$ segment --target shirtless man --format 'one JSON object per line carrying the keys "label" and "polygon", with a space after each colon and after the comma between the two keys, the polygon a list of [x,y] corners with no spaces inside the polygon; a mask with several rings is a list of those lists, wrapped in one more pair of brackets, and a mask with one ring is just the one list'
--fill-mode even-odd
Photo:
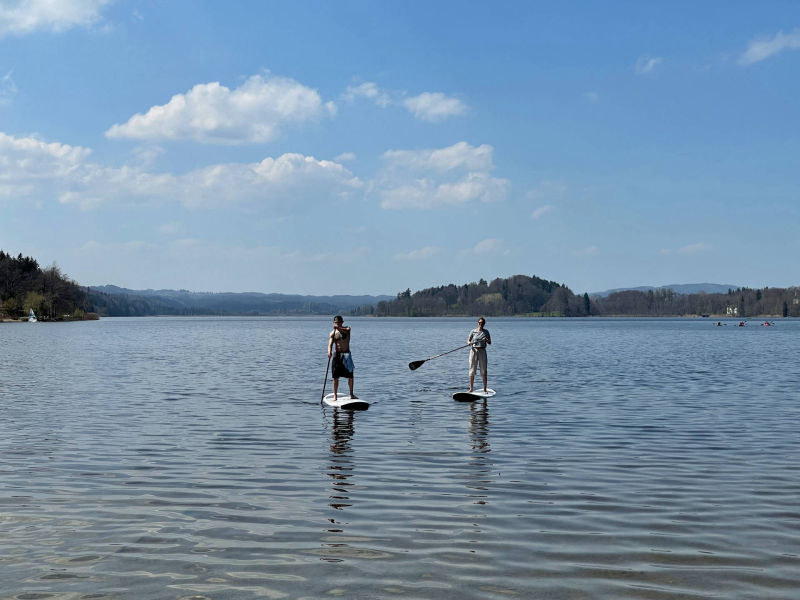
{"label": "shirtless man", "polygon": [[332,367],[334,396],[334,400],[338,399],[339,377],[346,377],[348,381],[351,399],[357,399],[353,391],[354,383],[354,365],[350,351],[350,341],[351,327],[343,325],[343,317],[339,315],[334,317],[333,325],[333,329],[329,336],[328,351],[328,357],[332,359]]}

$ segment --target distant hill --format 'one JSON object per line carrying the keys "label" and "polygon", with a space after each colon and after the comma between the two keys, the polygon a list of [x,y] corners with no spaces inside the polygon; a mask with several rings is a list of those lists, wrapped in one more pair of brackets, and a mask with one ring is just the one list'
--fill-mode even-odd
{"label": "distant hill", "polygon": [[223,316],[246,315],[306,315],[343,313],[348,315],[371,314],[375,304],[389,299],[393,296],[346,295],[324,296],[248,293],[225,293],[193,292],[185,290],[133,290],[110,285],[89,287],[89,299],[100,314],[112,316],[183,315],[218,315]]}
{"label": "distant hill", "polygon": [[495,316],[528,315],[551,316],[585,316],[591,314],[590,298],[577,296],[567,287],[554,281],[550,281],[534,276],[517,275],[503,279],[497,278],[490,282],[483,280],[462,285],[450,284],[443,286],[428,288],[412,293],[410,289],[399,293],[395,299],[379,303],[375,309],[375,316],[459,316],[474,315]]}
{"label": "distant hill", "polygon": [[669,289],[678,294],[689,294],[706,293],[727,294],[729,290],[736,290],[741,286],[709,283],[693,283],[691,284],[671,284],[663,286],[649,286],[631,287],[611,289],[606,291],[590,293],[589,295],[593,297],[606,297],[617,292],[630,291],[634,291],[645,292]]}

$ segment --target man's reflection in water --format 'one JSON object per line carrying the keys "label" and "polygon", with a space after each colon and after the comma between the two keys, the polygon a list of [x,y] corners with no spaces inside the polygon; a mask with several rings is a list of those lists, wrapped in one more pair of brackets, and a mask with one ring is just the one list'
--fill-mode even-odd
{"label": "man's reflection in water", "polygon": [[[330,464],[328,468],[328,474],[331,479],[332,488],[330,498],[330,506],[338,511],[350,506],[348,488],[354,484],[348,482],[353,470],[352,453],[350,442],[354,435],[354,412],[334,409],[332,419],[332,429],[330,441]],[[335,523],[335,519],[331,519],[331,523]]]}
{"label": "man's reflection in water", "polygon": [[486,504],[488,485],[492,483],[491,477],[492,465],[489,454],[491,450],[489,439],[489,410],[487,400],[472,402],[470,407],[469,429],[472,453],[470,460],[470,478],[467,484],[468,488],[477,492],[473,496],[476,504]]}

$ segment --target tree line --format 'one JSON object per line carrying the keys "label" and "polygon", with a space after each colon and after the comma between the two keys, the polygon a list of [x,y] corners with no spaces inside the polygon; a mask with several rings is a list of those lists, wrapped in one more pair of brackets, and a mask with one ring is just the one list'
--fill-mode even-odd
{"label": "tree line", "polygon": [[578,296],[565,285],[534,276],[517,275],[504,279],[497,278],[488,283],[484,279],[463,285],[449,285],[429,288],[412,293],[409,289],[399,293],[395,299],[378,303],[373,313],[379,317],[391,316],[462,316],[466,315],[503,316],[584,316],[591,314],[591,301],[588,295]]}
{"label": "tree line", "polygon": [[54,264],[43,269],[34,258],[20,255],[15,257],[0,250],[0,318],[11,319],[25,318],[32,308],[39,320],[56,320],[93,318],[91,305],[86,288],[80,286],[62,273],[58,266]]}
{"label": "tree line", "polygon": [[384,317],[489,316],[554,316],[563,317],[608,316],[637,316],[648,317],[707,316],[740,318],[757,317],[800,317],[800,288],[730,288],[727,293],[705,293],[681,294],[667,288],[644,291],[634,290],[618,291],[605,296],[573,293],[566,285],[534,276],[522,275],[457,285],[453,284],[423,289],[412,293],[410,289],[398,293],[395,298],[373,302],[378,299],[392,297],[342,296],[320,297],[274,294],[211,294],[182,291],[136,291],[108,286],[101,288],[84,288],[63,274],[56,264],[42,269],[35,259],[20,254],[15,257],[0,250],[0,318],[23,319],[32,308],[40,320],[97,318],[97,314],[112,316],[173,315],[278,315],[341,314]]}
{"label": "tree line", "polygon": [[679,294],[669,289],[658,289],[645,292],[637,291],[621,291],[602,298],[592,298],[593,314],[612,316],[710,316],[742,318],[755,317],[800,317],[800,287],[778,288],[765,287],[760,289],[743,288],[729,289],[727,293],[711,293]]}
{"label": "tree line", "polygon": [[800,287],[751,289],[747,288],[729,289],[727,293],[707,293],[681,294],[667,288],[644,291],[620,291],[604,296],[574,293],[565,285],[534,276],[516,275],[505,279],[498,278],[488,283],[484,280],[461,285],[450,285],[428,288],[412,293],[410,289],[398,293],[395,299],[378,303],[370,313],[380,317],[393,316],[545,316],[573,317],[578,316],[635,316],[650,317],[709,316],[741,318],[766,316],[800,317]]}

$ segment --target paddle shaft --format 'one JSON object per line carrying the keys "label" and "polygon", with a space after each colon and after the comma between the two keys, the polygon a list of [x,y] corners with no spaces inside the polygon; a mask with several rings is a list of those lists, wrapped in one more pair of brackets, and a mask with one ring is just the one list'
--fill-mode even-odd
{"label": "paddle shaft", "polygon": [[326,372],[323,387],[321,399],[321,404],[323,401],[325,396],[325,392],[327,381],[328,374],[330,366],[331,360],[331,356],[329,356],[326,368]]}
{"label": "paddle shaft", "polygon": [[470,346],[473,344],[469,343],[449,351],[441,353],[423,360],[419,361],[415,361],[409,364],[410,369],[414,370],[420,366],[425,362],[445,355]]}

